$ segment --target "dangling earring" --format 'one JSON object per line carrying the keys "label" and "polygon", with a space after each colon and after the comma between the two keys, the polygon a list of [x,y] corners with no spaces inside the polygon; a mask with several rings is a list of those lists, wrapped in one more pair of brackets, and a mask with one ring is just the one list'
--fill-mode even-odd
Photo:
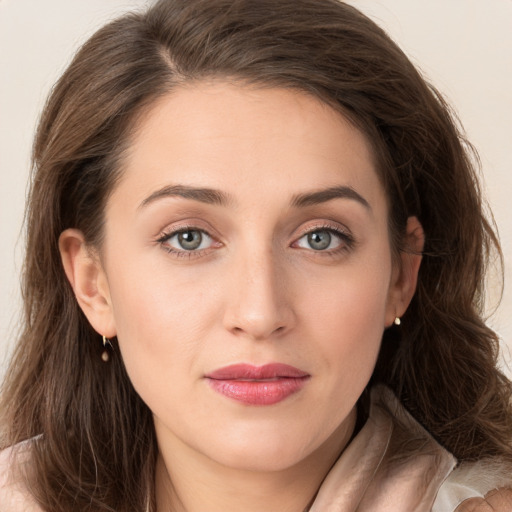
{"label": "dangling earring", "polygon": [[104,362],[108,362],[110,358],[109,352],[108,352],[107,348],[107,344],[109,345],[111,349],[113,348],[111,343],[110,340],[103,335],[102,337],[103,341],[103,345],[104,349],[102,353],[101,357]]}
{"label": "dangling earring", "polygon": [[395,317],[394,324],[395,325],[397,326],[401,325],[401,321],[400,317]]}

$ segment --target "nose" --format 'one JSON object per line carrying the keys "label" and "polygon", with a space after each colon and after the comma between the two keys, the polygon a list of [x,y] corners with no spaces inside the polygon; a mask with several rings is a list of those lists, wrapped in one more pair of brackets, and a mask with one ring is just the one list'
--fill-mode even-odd
{"label": "nose", "polygon": [[224,327],[232,333],[238,336],[244,336],[254,340],[264,340],[283,334],[291,329],[295,322],[291,291],[287,281],[286,270],[273,258],[271,250],[264,254],[240,255],[230,274],[228,289],[228,298],[224,314]]}

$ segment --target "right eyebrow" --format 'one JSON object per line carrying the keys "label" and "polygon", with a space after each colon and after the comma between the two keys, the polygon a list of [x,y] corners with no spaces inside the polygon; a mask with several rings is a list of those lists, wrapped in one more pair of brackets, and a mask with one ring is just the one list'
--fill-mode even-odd
{"label": "right eyebrow", "polygon": [[157,190],[144,199],[139,206],[139,208],[143,208],[157,200],[169,197],[178,197],[195,200],[203,203],[222,206],[226,206],[231,201],[227,194],[218,190],[209,188],[193,187],[185,185],[169,185]]}

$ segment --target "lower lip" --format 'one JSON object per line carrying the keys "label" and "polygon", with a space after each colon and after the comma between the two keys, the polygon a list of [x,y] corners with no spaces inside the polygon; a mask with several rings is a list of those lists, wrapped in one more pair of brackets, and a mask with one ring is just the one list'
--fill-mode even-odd
{"label": "lower lip", "polygon": [[282,401],[301,390],[310,377],[286,378],[283,377],[270,380],[249,381],[239,380],[226,380],[208,379],[209,385],[217,392],[229,398],[248,405],[272,405]]}

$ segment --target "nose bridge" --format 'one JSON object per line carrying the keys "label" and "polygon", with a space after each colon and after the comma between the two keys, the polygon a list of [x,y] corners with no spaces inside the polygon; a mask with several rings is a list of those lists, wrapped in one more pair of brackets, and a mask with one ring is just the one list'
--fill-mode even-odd
{"label": "nose bridge", "polygon": [[242,333],[254,339],[265,339],[277,332],[282,332],[291,326],[293,315],[291,305],[288,299],[286,291],[285,274],[270,244],[266,245],[261,243],[253,244],[238,252],[232,275],[232,297],[228,304],[225,318],[226,328],[233,332],[240,334]]}

